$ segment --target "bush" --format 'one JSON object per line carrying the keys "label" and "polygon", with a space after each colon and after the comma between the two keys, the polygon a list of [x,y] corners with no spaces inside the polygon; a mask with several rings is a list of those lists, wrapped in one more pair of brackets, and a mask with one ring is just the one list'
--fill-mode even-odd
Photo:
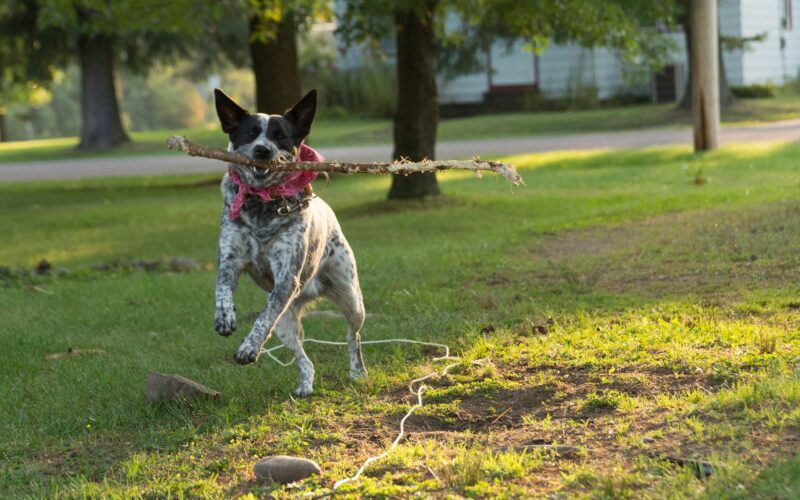
{"label": "bush", "polygon": [[303,80],[307,88],[317,88],[320,96],[321,115],[337,117],[351,115],[367,118],[389,118],[394,115],[397,86],[394,67],[379,59],[368,59],[362,67],[347,69],[340,69],[332,65],[324,67],[317,67],[310,71],[304,68]]}
{"label": "bush", "polygon": [[772,98],[776,96],[776,87],[770,83],[764,84],[754,84],[742,86],[731,86],[731,90],[734,95],[739,98]]}

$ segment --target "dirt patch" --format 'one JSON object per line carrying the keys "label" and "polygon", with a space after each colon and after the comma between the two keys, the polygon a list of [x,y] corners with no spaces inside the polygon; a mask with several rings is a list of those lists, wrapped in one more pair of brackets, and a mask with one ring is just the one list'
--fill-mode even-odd
{"label": "dirt patch", "polygon": [[[651,397],[659,394],[672,395],[699,388],[705,391],[715,392],[723,385],[707,374],[683,374],[664,369],[649,367],[628,367],[618,370],[612,379],[606,379],[603,372],[598,372],[596,367],[583,366],[569,367],[545,366],[510,366],[501,364],[496,367],[506,381],[522,381],[521,386],[463,395],[456,394],[444,401],[438,399],[428,403],[435,409],[438,404],[442,414],[438,415],[424,409],[407,420],[407,429],[413,432],[469,432],[478,434],[523,426],[525,418],[541,419],[548,415],[552,418],[590,420],[595,417],[614,413],[614,407],[598,407],[587,410],[581,406],[589,393],[606,393],[634,397]],[[545,371],[552,382],[528,386],[526,382]],[[408,401],[407,395],[398,395]]]}

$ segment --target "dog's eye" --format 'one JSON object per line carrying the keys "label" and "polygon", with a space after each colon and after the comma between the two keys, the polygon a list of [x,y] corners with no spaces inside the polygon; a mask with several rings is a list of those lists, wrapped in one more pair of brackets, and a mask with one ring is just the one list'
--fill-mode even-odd
{"label": "dog's eye", "polygon": [[279,140],[284,139],[286,138],[286,134],[282,131],[280,130],[276,130],[274,133],[274,138]]}
{"label": "dog's eye", "polygon": [[261,130],[259,129],[261,128],[255,127],[247,134],[251,137],[254,137],[260,134]]}

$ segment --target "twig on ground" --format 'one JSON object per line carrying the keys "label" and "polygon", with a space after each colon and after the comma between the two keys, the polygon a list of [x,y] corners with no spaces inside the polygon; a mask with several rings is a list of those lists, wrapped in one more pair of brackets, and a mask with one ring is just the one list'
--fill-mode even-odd
{"label": "twig on ground", "polygon": [[356,163],[335,161],[317,162],[262,162],[234,153],[201,145],[180,136],[171,136],[167,141],[167,148],[185,152],[191,156],[199,156],[257,168],[288,172],[303,170],[323,172],[391,174],[406,174],[447,170],[464,170],[471,171],[480,177],[480,171],[488,171],[500,174],[514,185],[521,185],[523,181],[512,165],[501,162],[481,160],[477,157],[470,160],[461,161],[457,160],[427,160],[419,162],[401,161],[390,163]]}

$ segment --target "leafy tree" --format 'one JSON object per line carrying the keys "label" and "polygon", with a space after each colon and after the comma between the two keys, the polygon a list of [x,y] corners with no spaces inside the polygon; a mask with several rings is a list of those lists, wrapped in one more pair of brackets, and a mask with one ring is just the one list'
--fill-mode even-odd
{"label": "leafy tree", "polygon": [[255,78],[255,90],[257,110],[268,113],[282,113],[301,98],[301,86],[297,43],[298,35],[308,28],[316,16],[326,16],[329,12],[328,2],[321,0],[247,0],[250,14],[248,44],[252,67]]}
{"label": "leafy tree", "polygon": [[[340,19],[340,32],[348,43],[376,41],[394,34],[397,45],[398,97],[394,125],[394,158],[416,160],[434,157],[437,123],[436,78],[435,67],[437,40],[443,37],[446,16],[456,14],[466,26],[478,27],[484,33],[495,33],[501,36],[526,39],[534,50],[542,50],[552,41],[560,42],[573,41],[585,46],[605,46],[617,49],[626,60],[635,61],[663,58],[667,48],[657,30],[645,27],[655,27],[657,22],[673,24],[674,4],[668,0],[540,0],[536,2],[521,2],[517,0],[351,0],[346,3]],[[439,195],[439,188],[434,174],[416,174],[412,176],[394,176],[389,199],[418,198]]]}
{"label": "leafy tree", "polygon": [[66,41],[59,31],[51,29],[38,30],[36,25],[38,14],[38,7],[35,0],[9,0],[0,5],[0,31],[3,35],[0,45],[0,141],[6,140],[5,117],[9,105],[25,102],[42,104],[49,99],[48,87],[57,71],[57,67],[64,62],[63,54]]}
{"label": "leafy tree", "polygon": [[[212,18],[219,15],[222,2],[193,2],[189,0],[113,0],[9,0],[5,11],[0,12],[2,19],[12,19],[21,12],[35,12],[34,22],[28,25],[28,37],[39,40],[41,49],[63,66],[69,59],[77,59],[81,70],[81,114],[82,122],[79,147],[85,149],[105,149],[129,140],[121,124],[114,78],[115,63],[121,59],[122,63],[134,69],[144,70],[154,62],[189,50],[192,40],[199,38],[204,24],[199,20]],[[10,56],[14,65],[24,64],[28,51],[22,51]],[[0,43],[7,50],[9,42],[5,37]]]}

